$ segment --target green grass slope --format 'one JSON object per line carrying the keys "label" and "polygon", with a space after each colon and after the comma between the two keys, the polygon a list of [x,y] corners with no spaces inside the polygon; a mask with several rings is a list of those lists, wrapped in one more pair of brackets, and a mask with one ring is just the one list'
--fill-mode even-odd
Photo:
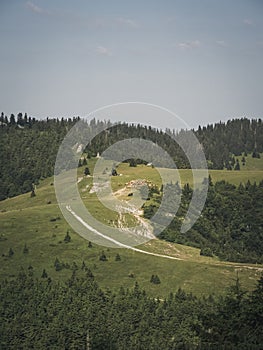
{"label": "green grass slope", "polygon": [[[233,283],[238,271],[241,282],[245,288],[249,289],[253,288],[262,271],[262,266],[245,265],[221,262],[216,258],[202,257],[199,253],[199,249],[173,244],[156,239],[145,244],[139,248],[152,252],[179,257],[183,260],[174,260],[152,256],[125,249],[109,249],[94,245],[88,248],[88,242],[72,230],[64,219],[56,202],[53,183],[53,179],[46,179],[38,187],[36,191],[36,197],[31,198],[29,193],[0,202],[0,251],[1,267],[0,274],[1,278],[9,278],[18,273],[21,267],[27,269],[30,264],[34,267],[35,275],[40,277],[44,267],[51,278],[62,280],[72,273],[71,268],[74,261],[80,269],[83,261],[91,269],[102,288],[110,288],[115,290],[123,286],[130,289],[136,281],[153,296],[165,297],[171,292],[175,291],[180,287],[199,295],[201,294],[220,293],[229,285]],[[131,168],[126,164],[121,164],[117,170],[124,175],[112,179],[114,189],[122,188],[124,184],[134,178],[145,178],[159,184],[160,178],[154,169],[144,166]],[[103,221],[108,220],[108,215],[97,200],[94,194],[90,195],[87,186],[91,186],[92,178],[85,178],[79,184],[81,194],[85,202],[93,208],[93,214]],[[227,173],[232,175],[228,178],[224,178],[225,173],[221,171],[210,171],[214,182],[223,178],[234,183],[250,180],[261,181],[263,171],[248,171],[232,171]],[[54,264],[56,257],[61,263],[70,264],[60,271],[55,271]],[[152,274],[158,274],[162,284],[156,285],[149,282]],[[180,171],[183,182],[188,182],[191,176],[189,170]],[[71,242],[66,244],[64,240],[67,230],[69,230]],[[100,261],[99,257],[102,251],[106,254],[108,261]],[[115,261],[116,253],[120,253],[121,261]],[[11,247],[15,254],[10,257],[8,253]],[[29,253],[22,252],[26,243]],[[88,165],[93,170],[94,160]],[[79,168],[80,177],[85,168]],[[115,214],[111,213],[113,219]]]}

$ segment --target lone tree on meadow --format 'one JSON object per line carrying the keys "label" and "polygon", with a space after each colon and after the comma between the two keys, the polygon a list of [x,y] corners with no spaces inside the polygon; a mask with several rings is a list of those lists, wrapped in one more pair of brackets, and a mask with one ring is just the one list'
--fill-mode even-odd
{"label": "lone tree on meadow", "polygon": [[70,237],[69,232],[68,230],[65,236],[64,241],[65,243],[69,243],[71,240],[71,235]]}
{"label": "lone tree on meadow", "polygon": [[28,254],[29,250],[26,244],[26,242],[23,249],[23,254]]}
{"label": "lone tree on meadow", "polygon": [[44,268],[41,276],[41,278],[47,278],[48,276],[48,275],[45,269]]}
{"label": "lone tree on meadow", "polygon": [[120,257],[119,253],[117,253],[115,259],[115,261],[121,261],[121,257]]}
{"label": "lone tree on meadow", "polygon": [[118,176],[118,174],[116,168],[113,168],[111,174],[113,176]]}
{"label": "lone tree on meadow", "polygon": [[90,171],[88,167],[85,167],[84,174],[84,175],[88,176],[86,175],[90,175]]}
{"label": "lone tree on meadow", "polygon": [[12,248],[10,248],[9,251],[8,256],[11,257],[14,255],[14,252]]}
{"label": "lone tree on meadow", "polygon": [[61,262],[60,262],[58,258],[56,258],[54,264],[55,270],[58,271],[62,270],[63,266]]}
{"label": "lone tree on meadow", "polygon": [[104,252],[105,251],[102,251],[100,256],[99,259],[101,261],[107,261],[108,260]]}
{"label": "lone tree on meadow", "polygon": [[161,282],[159,277],[157,276],[159,275],[152,275],[150,281],[151,283],[156,284],[160,284]]}

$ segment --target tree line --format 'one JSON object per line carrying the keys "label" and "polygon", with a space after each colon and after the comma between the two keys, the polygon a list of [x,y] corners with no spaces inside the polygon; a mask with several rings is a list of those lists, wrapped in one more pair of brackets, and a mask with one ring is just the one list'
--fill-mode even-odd
{"label": "tree line", "polygon": [[0,185],[0,200],[27,192],[32,191],[34,185],[38,184],[39,180],[53,175],[56,156],[59,147],[64,137],[78,119],[71,119],[63,120],[53,119],[39,120],[19,114],[16,120],[14,114],[8,118],[2,114],[0,120],[0,176],[1,180]]}
{"label": "tree line", "polygon": [[71,267],[72,275],[64,283],[52,280],[44,269],[41,277],[34,277],[34,268],[30,265],[28,270],[21,269],[16,278],[2,281],[0,287],[0,348],[5,349],[90,349],[94,350],[143,349],[260,349],[263,342],[263,278],[262,276],[252,292],[245,291],[240,284],[238,277],[233,285],[221,296],[198,297],[180,289],[163,299],[149,297],[136,281],[133,289],[126,289],[122,288],[116,293],[108,289],[104,291],[99,287],[90,269],[84,264],[80,267],[75,264]]}
{"label": "tree line", "polygon": [[[49,119],[41,120],[19,113],[16,118],[13,114],[8,118],[3,112],[0,117],[0,161],[1,165],[0,172],[1,181],[0,186],[0,200],[33,190],[31,184],[37,184],[39,180],[53,175],[55,162],[58,149],[63,139],[72,126],[79,121],[79,117],[63,119]],[[214,169],[240,169],[240,165],[234,157],[251,153],[255,157],[260,157],[260,153],[263,152],[263,125],[261,119],[250,120],[243,118],[231,120],[226,123],[220,123],[200,127],[194,132],[202,146],[207,159],[209,168]],[[91,135],[96,131],[108,128],[96,136],[92,140],[85,148],[88,157],[96,156],[98,152],[102,152],[117,141],[129,138],[137,138],[141,140],[149,140],[163,149],[175,160],[177,168],[189,168],[190,164],[183,151],[171,136],[181,138],[188,132],[184,130],[178,131],[168,129],[164,131],[141,125],[130,125],[126,123],[112,124],[108,121],[98,121],[94,119],[85,123]],[[152,156],[156,164],[162,164],[163,159],[162,154],[154,150]]]}

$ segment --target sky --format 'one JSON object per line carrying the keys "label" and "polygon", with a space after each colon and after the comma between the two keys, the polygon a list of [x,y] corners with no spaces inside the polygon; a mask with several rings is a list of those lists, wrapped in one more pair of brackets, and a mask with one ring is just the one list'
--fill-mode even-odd
{"label": "sky", "polygon": [[[96,109],[111,104],[129,101],[137,101],[159,105],[172,111],[182,118],[191,128],[239,117],[259,118],[263,116],[263,1],[259,0],[157,0],[92,0],[11,0],[0,0],[0,110],[7,115],[21,112],[39,118],[86,116]],[[141,123],[145,120],[142,114]]]}

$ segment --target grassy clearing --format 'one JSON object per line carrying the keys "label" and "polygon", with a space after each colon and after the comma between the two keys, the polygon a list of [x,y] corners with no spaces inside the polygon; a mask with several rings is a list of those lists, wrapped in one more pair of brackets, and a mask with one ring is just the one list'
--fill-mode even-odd
{"label": "grassy clearing", "polygon": [[210,174],[214,183],[218,181],[224,180],[237,186],[241,183],[245,184],[248,180],[252,183],[254,182],[258,183],[263,180],[263,171],[261,170],[253,170],[255,171],[247,170],[237,171],[217,170],[209,170],[209,174]]}
{"label": "grassy clearing", "polygon": [[[1,213],[1,229],[2,235],[6,240],[0,241],[1,265],[1,278],[11,277],[17,273],[22,265],[26,270],[30,264],[34,267],[35,275],[40,277],[44,267],[50,277],[57,279],[64,279],[70,275],[71,271],[67,269],[57,272],[54,268],[54,262],[57,256],[60,261],[71,264],[75,261],[80,268],[83,260],[91,269],[100,285],[104,288],[109,287],[116,290],[122,285],[128,288],[134,285],[135,280],[152,295],[164,297],[171,291],[175,291],[180,287],[198,294],[217,293],[223,291],[226,285],[230,285],[236,277],[236,271],[239,270],[239,276],[244,287],[251,289],[260,275],[259,271],[235,266],[243,266],[239,264],[220,263],[214,258],[200,257],[198,249],[164,242],[157,240],[151,241],[139,248],[158,253],[174,255],[184,259],[184,261],[176,261],[142,254],[125,249],[109,249],[94,245],[88,249],[88,243],[77,234],[72,232],[63,218],[54,222],[49,219],[59,217],[60,213],[57,205],[44,207],[40,210],[36,207],[11,212]],[[149,282],[152,274],[157,274],[161,280],[161,284],[157,286]],[[65,243],[64,238],[68,228],[72,239],[71,243]],[[109,261],[103,262],[98,259],[103,249]],[[7,257],[9,248],[13,249],[14,253],[13,257]],[[25,242],[29,250],[28,254],[23,253]],[[118,252],[121,257],[121,261],[115,261],[115,257]],[[133,278],[128,276],[134,274]]]}
{"label": "grassy clearing", "polygon": [[234,158],[238,159],[240,164],[241,170],[247,170],[254,171],[263,170],[263,153],[261,153],[260,156],[260,158],[252,158],[252,155],[250,154],[246,157],[245,158],[246,161],[244,166],[242,163],[242,156],[236,157]]}
{"label": "grassy clearing", "polygon": [[[221,262],[217,259],[200,256],[198,249],[156,240],[151,241],[140,247],[141,249],[161,254],[176,256],[184,260],[178,261],[146,255],[125,249],[108,249],[94,244],[92,248],[88,248],[88,242],[72,231],[63,217],[56,202],[54,191],[53,178],[43,180],[37,188],[36,197],[31,198],[29,193],[0,202],[0,239],[1,278],[8,278],[18,273],[21,265],[26,269],[30,264],[34,267],[35,275],[40,277],[44,267],[50,277],[57,279],[64,279],[72,273],[68,268],[56,273],[54,266],[54,262],[57,256],[62,261],[71,265],[74,261],[81,267],[83,259],[91,269],[100,285],[104,288],[118,289],[121,285],[128,288],[134,286],[135,280],[153,296],[163,297],[181,287],[196,294],[202,294],[219,293],[234,281],[238,269],[241,282],[245,288],[252,289],[260,275],[260,267],[251,269],[246,265]],[[113,190],[117,190],[124,187],[126,183],[134,179],[146,179],[160,186],[161,180],[158,172],[150,167],[142,166],[132,168],[125,164],[121,164],[118,168],[118,172],[124,175],[111,178]],[[96,194],[89,194],[92,183],[92,177],[80,180],[79,189],[84,201],[92,214],[106,224],[114,224],[118,214],[104,207],[98,200]],[[263,170],[255,170],[229,171],[210,171],[213,181],[226,180],[235,184],[249,180],[258,182],[263,179]],[[191,182],[192,175],[190,170],[180,170],[181,183]],[[152,274],[157,274],[161,280],[161,285],[154,285],[149,282]],[[103,249],[109,261],[103,262],[98,259]],[[67,230],[69,230],[72,241],[68,243],[63,242]],[[95,163],[94,159],[89,161],[88,165],[92,173]],[[8,257],[8,252],[11,247],[15,253],[12,257]],[[78,169],[79,177],[83,176],[84,167]],[[28,254],[23,253],[25,242],[29,250]],[[121,261],[115,261],[115,257],[118,252],[121,257]]]}
{"label": "grassy clearing", "polygon": [[[119,166],[118,171],[119,173],[123,174],[123,176],[112,178],[112,187],[114,191],[122,187],[128,182],[134,179],[139,178],[143,178],[153,182],[155,184],[160,187],[161,185],[161,179],[159,174],[156,169],[153,169],[144,165],[139,165],[134,168],[128,166],[130,165],[123,163]],[[263,167],[259,166],[259,168],[243,169],[239,171],[217,170],[209,170],[209,173],[214,183],[218,181],[224,180],[238,186],[241,183],[245,184],[248,180],[259,183],[263,178]],[[188,183],[192,186],[193,184],[193,177],[191,169],[179,169],[180,181],[182,186]],[[172,179],[172,174],[174,174],[174,170],[169,169],[165,169]],[[255,165],[257,160],[258,160],[263,164],[261,159],[256,159],[250,158],[255,167]]]}
{"label": "grassy clearing", "polygon": [[[56,200],[52,178],[49,178],[42,181],[37,187],[37,196],[32,199],[28,193],[12,198],[0,202],[0,210],[15,210],[35,206],[40,206],[47,205],[47,203],[55,204]],[[208,170],[213,182],[224,180],[239,186],[239,182],[246,183],[249,179],[252,184],[255,180],[258,184],[263,178],[263,158],[257,159],[248,156],[247,159],[251,161],[251,170],[246,169],[238,171],[216,170]],[[146,179],[161,187],[161,179],[159,174],[156,169],[143,165],[139,165],[136,167],[131,167],[126,163],[121,163],[118,168],[118,173],[123,176],[111,177],[112,190],[116,191],[125,186],[125,184],[134,179]],[[92,177],[85,177],[79,184],[79,188],[82,198],[88,202],[93,200],[96,195],[93,198],[89,193],[93,181]],[[188,182],[192,187],[193,180],[192,173],[190,169],[180,169],[179,172],[182,186]],[[92,174],[96,159],[88,160],[88,165]],[[78,168],[78,176],[83,178],[84,167]],[[172,173],[174,170],[166,169],[167,173]]]}

